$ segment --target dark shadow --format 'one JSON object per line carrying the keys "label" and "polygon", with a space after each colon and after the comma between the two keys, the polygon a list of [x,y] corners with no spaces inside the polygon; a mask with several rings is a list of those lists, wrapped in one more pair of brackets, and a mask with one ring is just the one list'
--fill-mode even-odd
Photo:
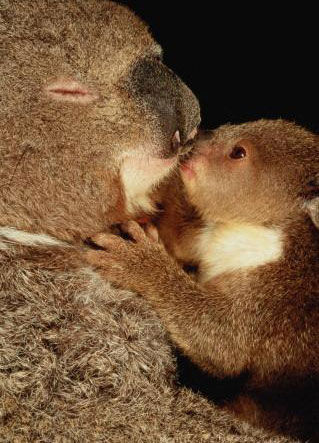
{"label": "dark shadow", "polygon": [[177,383],[201,394],[214,403],[221,405],[226,401],[232,400],[236,398],[238,394],[242,391],[249,377],[247,373],[242,374],[237,377],[228,377],[221,379],[210,375],[203,371],[177,349],[175,351],[177,362]]}

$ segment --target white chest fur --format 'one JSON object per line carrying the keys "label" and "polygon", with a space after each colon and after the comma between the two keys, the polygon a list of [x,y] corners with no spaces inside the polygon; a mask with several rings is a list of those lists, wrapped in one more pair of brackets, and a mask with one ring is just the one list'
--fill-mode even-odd
{"label": "white chest fur", "polygon": [[164,177],[168,175],[172,170],[176,163],[176,158],[162,159],[144,155],[138,155],[134,153],[124,159],[121,169],[121,176],[124,188],[126,199],[127,209],[130,214],[134,214],[137,209],[149,213],[154,212],[154,205],[150,196],[152,189],[162,181]]}
{"label": "white chest fur", "polygon": [[247,224],[227,224],[214,227],[207,227],[201,231],[194,246],[196,254],[201,265],[199,279],[203,283],[220,274],[228,272],[261,266],[271,262],[277,261],[282,256],[283,250],[282,232],[279,229]]}

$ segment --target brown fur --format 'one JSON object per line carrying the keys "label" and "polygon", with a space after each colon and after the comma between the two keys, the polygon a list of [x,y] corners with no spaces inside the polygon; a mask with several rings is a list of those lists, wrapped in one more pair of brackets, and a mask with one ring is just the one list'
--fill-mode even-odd
{"label": "brown fur", "polygon": [[[316,225],[318,210],[318,194],[317,176],[319,169],[319,146],[317,137],[292,123],[263,120],[238,126],[226,126],[198,138],[195,154],[182,168],[183,188],[176,178],[165,190],[163,202],[164,214],[159,224],[159,228],[168,249],[182,261],[197,262],[202,285],[195,282],[174,263],[161,246],[148,239],[136,225],[130,224],[127,229],[136,242],[125,241],[113,236],[98,236],[95,241],[109,252],[90,252],[89,257],[112,282],[140,293],[151,303],[176,343],[195,363],[222,382],[224,378],[242,381],[240,390],[223,400],[224,406],[246,420],[258,425],[305,439],[310,438],[317,442],[319,417],[319,349],[318,345],[319,319],[319,263],[318,259],[319,235]],[[249,247],[250,235],[257,235],[257,248],[252,257],[256,262],[245,268],[240,256],[234,258],[229,246],[237,247],[238,234],[246,233],[250,234],[244,238],[248,245],[239,244],[244,255]],[[225,269],[210,278],[210,262],[203,261],[203,256],[215,239],[217,234],[218,248],[211,253],[223,258]],[[212,231],[207,244],[196,250],[196,244],[203,229]],[[237,146],[245,148],[248,155],[242,160],[231,159],[230,155]],[[229,232],[234,243],[227,244],[221,255],[220,239],[228,239]],[[227,269],[229,261],[234,259],[234,269]],[[262,249],[258,250],[260,236]]]}
{"label": "brown fur", "polygon": [[[108,1],[86,0],[0,0],[0,91],[0,146],[1,150],[0,183],[0,440],[4,442],[106,442],[206,441],[255,442],[264,439],[264,434],[242,426],[209,404],[201,397],[174,386],[174,361],[168,339],[157,318],[133,293],[117,290],[100,278],[83,260],[83,240],[91,233],[128,218],[127,195],[122,176],[123,163],[134,164],[140,156],[151,162],[153,157],[164,159],[175,155],[170,142],[175,130],[179,129],[182,142],[199,122],[198,106],[190,91],[158,59],[159,50],[142,22],[126,9]],[[155,183],[140,169],[135,182],[146,181],[145,194]],[[264,441],[281,443],[287,441],[266,436]],[[169,172],[164,162],[157,179]]]}
{"label": "brown fur", "polygon": [[[19,247],[1,256],[1,353],[1,376],[0,380],[1,404],[0,440],[7,442],[53,441],[88,442],[107,441],[111,443],[168,441],[185,442],[228,441],[232,443],[252,443],[263,441],[270,443],[287,443],[286,439],[278,439],[238,423],[197,395],[175,386],[175,364],[168,338],[159,321],[143,302],[130,292],[115,290],[90,269],[83,267],[77,270],[70,268],[70,252],[65,248]],[[72,252],[78,257],[78,251]]]}

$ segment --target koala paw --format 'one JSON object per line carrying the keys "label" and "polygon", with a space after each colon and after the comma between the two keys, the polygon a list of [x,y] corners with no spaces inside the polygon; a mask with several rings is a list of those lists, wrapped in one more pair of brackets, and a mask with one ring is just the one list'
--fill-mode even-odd
{"label": "koala paw", "polygon": [[120,226],[120,234],[116,235],[107,233],[99,233],[91,237],[90,242],[94,244],[97,248],[86,251],[85,256],[88,263],[94,267],[108,280],[120,287],[142,293],[144,292],[145,287],[153,285],[169,261],[171,261],[163,246],[159,243],[157,230],[154,226],[149,225],[143,230],[135,221],[131,221]]}

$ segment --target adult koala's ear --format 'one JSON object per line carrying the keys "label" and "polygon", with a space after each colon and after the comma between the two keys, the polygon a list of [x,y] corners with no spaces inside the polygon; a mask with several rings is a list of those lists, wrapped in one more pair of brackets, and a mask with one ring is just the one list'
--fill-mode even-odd
{"label": "adult koala's ear", "polygon": [[307,199],[304,206],[306,211],[310,217],[315,226],[319,229],[319,174],[316,175],[316,176],[307,183]]}

